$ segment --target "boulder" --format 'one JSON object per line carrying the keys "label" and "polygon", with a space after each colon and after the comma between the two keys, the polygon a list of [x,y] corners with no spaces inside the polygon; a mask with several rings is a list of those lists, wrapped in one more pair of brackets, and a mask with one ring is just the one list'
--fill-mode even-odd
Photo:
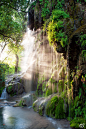
{"label": "boulder", "polygon": [[32,106],[33,100],[33,94],[28,94],[23,97],[22,98],[22,105],[25,106]]}
{"label": "boulder", "polygon": [[27,94],[21,98],[21,100],[17,102],[16,103],[14,106],[15,107],[21,106],[25,106],[29,107],[32,106],[34,99],[34,94],[35,96],[34,91],[32,91],[28,94]]}
{"label": "boulder", "polygon": [[15,78],[14,77],[11,81],[10,79],[10,82],[8,82],[6,90],[8,94],[10,94],[12,96],[21,94],[25,91],[24,88],[24,84],[22,79],[18,77]]}
{"label": "boulder", "polygon": [[[56,96],[60,97],[59,96],[56,92],[56,94],[49,95],[49,96],[45,98],[46,97],[39,98],[33,103],[33,107],[34,111],[39,112],[40,115],[44,115],[45,117],[46,113],[45,111],[46,107],[46,106],[49,101],[49,99],[50,101],[52,97]],[[66,108],[66,106],[64,107]],[[67,109],[65,109],[65,110],[66,110]]]}

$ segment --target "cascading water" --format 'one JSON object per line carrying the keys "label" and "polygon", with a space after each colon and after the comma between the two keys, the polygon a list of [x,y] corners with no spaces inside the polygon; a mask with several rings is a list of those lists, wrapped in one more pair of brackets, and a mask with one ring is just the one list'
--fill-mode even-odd
{"label": "cascading water", "polygon": [[8,97],[8,95],[6,91],[6,86],[2,92],[0,100],[1,99],[7,99]]}
{"label": "cascading water", "polygon": [[29,93],[31,91],[35,89],[33,87],[32,89],[33,78],[33,74],[34,62],[36,61],[35,56],[37,49],[35,50],[34,51],[35,39],[34,31],[30,30],[27,26],[27,30],[24,36],[22,43],[21,43],[24,49],[23,53],[22,51],[21,66],[22,77],[24,80],[24,84],[25,92]]}
{"label": "cascading water", "polygon": [[32,32],[28,27],[27,29],[27,33],[26,31],[25,35],[23,39],[22,46],[24,47],[24,51],[22,53],[21,68],[21,72],[24,73],[26,72],[28,68],[32,65],[35,60],[33,59],[34,53],[32,54],[35,41],[35,37],[31,35],[33,34],[33,30]]}

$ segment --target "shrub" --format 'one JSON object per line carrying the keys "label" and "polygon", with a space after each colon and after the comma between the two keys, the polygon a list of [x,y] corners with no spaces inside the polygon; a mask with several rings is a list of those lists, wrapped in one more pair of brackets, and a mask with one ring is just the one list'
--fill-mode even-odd
{"label": "shrub", "polygon": [[74,118],[70,123],[70,126],[73,127],[77,128],[81,128],[80,125],[81,124],[82,124],[84,129],[86,129],[86,120],[85,120],[81,117],[76,117],[78,118]]}
{"label": "shrub", "polygon": [[55,10],[52,12],[51,19],[52,19],[49,23],[49,24],[47,28],[48,32],[47,30],[49,43],[51,45],[55,45],[53,44],[57,43],[57,46],[59,42],[63,48],[64,47],[68,44],[68,40],[67,35],[66,36],[64,30],[63,21],[61,21],[65,18],[68,18],[70,16],[63,11],[59,10]]}

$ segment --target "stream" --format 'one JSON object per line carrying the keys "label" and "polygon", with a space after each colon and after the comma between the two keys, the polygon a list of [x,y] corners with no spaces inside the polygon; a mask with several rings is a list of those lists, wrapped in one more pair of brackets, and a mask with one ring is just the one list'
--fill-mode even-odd
{"label": "stream", "polygon": [[9,106],[4,106],[6,107],[0,108],[0,129],[29,129],[27,128],[31,125],[31,121],[28,120],[28,118],[29,112],[28,112],[21,108],[16,108]]}
{"label": "stream", "polygon": [[0,108],[0,129],[71,129],[69,123],[66,119],[58,119],[58,120],[47,117],[41,116],[37,113],[35,112],[34,111],[30,106],[30,108],[28,107],[23,107],[25,108],[20,107],[4,106]]}

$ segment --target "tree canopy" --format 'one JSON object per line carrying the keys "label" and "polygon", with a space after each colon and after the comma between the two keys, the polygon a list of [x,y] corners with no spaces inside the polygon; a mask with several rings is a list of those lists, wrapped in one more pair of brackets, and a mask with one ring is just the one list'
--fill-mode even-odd
{"label": "tree canopy", "polygon": [[13,52],[18,58],[18,55],[20,51],[21,47],[21,43],[23,36],[24,33],[26,28],[25,27],[27,18],[26,18],[28,10],[29,4],[29,0],[4,0],[0,1],[0,44],[1,50],[0,55],[4,49],[7,44],[8,46],[8,48],[13,51]]}

